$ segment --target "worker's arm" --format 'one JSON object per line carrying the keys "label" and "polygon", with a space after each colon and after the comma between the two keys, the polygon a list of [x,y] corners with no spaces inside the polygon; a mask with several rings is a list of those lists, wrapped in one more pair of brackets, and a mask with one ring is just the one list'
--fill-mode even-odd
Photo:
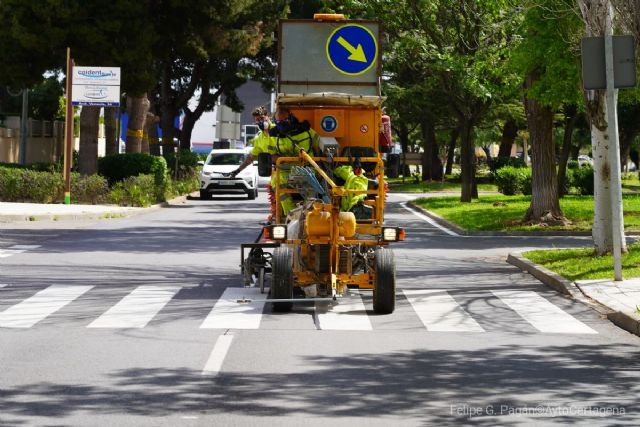
{"label": "worker's arm", "polygon": [[250,152],[245,159],[245,160],[238,168],[231,172],[231,176],[234,177],[238,174],[248,166],[253,163],[253,156]]}

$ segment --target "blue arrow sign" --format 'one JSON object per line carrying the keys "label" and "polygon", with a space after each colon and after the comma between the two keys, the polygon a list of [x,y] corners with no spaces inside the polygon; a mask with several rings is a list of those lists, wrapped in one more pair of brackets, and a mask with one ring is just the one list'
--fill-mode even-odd
{"label": "blue arrow sign", "polygon": [[343,74],[352,75],[359,75],[364,73],[371,69],[376,62],[378,54],[378,50],[377,41],[373,33],[367,28],[361,25],[355,24],[348,24],[334,30],[328,38],[326,47],[327,53],[327,57],[331,65]]}

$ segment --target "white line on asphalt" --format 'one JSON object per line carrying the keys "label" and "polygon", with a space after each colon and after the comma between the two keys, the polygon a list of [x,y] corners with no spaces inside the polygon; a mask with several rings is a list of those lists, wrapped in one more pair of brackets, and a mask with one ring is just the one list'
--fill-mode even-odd
{"label": "white line on asphalt", "polygon": [[92,288],[94,286],[60,285],[52,285],[40,291],[31,297],[9,308],[0,314],[0,327],[11,328],[29,328],[74,300]]}
{"label": "white line on asphalt", "polygon": [[419,218],[425,221],[452,236],[461,237],[459,234],[442,226],[427,216],[416,211],[408,207],[406,203],[401,203],[401,206],[408,211],[412,213]]}
{"label": "white line on asphalt", "polygon": [[25,251],[35,249],[40,247],[40,245],[14,245],[6,249],[0,249],[0,258],[5,258],[18,254],[25,252]]}
{"label": "white line on asphalt", "polygon": [[403,290],[404,295],[408,300],[424,325],[429,331],[450,332],[484,332],[484,329],[444,290],[433,289],[435,290]]}
{"label": "white line on asphalt", "polygon": [[592,329],[533,291],[492,291],[493,294],[533,326],[541,332],[552,333],[597,334],[597,332]]}
{"label": "white line on asphalt", "polygon": [[238,300],[247,299],[251,300],[255,298],[265,299],[258,288],[227,288],[224,292],[200,327],[207,329],[258,329],[261,321],[265,301],[254,301],[247,303],[239,303]]}
{"label": "white line on asphalt", "polygon": [[225,358],[230,348],[233,337],[231,334],[226,334],[218,337],[213,349],[202,371],[202,375],[209,375],[213,376],[217,375],[220,371]]}
{"label": "white line on asphalt", "polygon": [[87,326],[90,328],[144,328],[155,316],[173,297],[182,287],[146,286],[139,286],[101,316]]}
{"label": "white line on asphalt", "polygon": [[5,287],[9,285],[7,284],[0,284],[0,288],[4,288]]}
{"label": "white line on asphalt", "polygon": [[337,304],[329,307],[329,312],[325,302],[316,302],[315,309],[320,330],[372,330],[372,326],[361,297],[356,291],[350,289],[350,295],[339,299]]}

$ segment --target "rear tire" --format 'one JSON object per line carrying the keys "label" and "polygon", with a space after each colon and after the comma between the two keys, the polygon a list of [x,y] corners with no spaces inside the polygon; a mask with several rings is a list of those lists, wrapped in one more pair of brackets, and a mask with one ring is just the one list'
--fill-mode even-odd
{"label": "rear tire", "polygon": [[373,304],[374,312],[378,314],[392,314],[395,308],[395,292],[396,288],[395,277],[395,263],[393,253],[390,249],[380,247],[375,250],[375,270],[376,275],[375,280],[373,296]]}
{"label": "rear tire", "polygon": [[[281,246],[274,249],[272,257],[272,273],[270,293],[272,299],[293,299],[293,252],[290,247]],[[294,302],[272,302],[273,312],[289,312],[292,308]]]}

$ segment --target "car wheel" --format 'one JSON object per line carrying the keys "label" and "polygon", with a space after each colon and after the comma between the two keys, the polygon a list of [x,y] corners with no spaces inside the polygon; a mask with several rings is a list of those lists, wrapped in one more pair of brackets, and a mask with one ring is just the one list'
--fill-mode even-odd
{"label": "car wheel", "polygon": [[203,200],[211,200],[212,196],[208,191],[204,190],[200,190],[200,199]]}
{"label": "car wheel", "polygon": [[249,201],[250,200],[254,200],[256,198],[256,194],[255,190],[251,190],[247,193]]}

